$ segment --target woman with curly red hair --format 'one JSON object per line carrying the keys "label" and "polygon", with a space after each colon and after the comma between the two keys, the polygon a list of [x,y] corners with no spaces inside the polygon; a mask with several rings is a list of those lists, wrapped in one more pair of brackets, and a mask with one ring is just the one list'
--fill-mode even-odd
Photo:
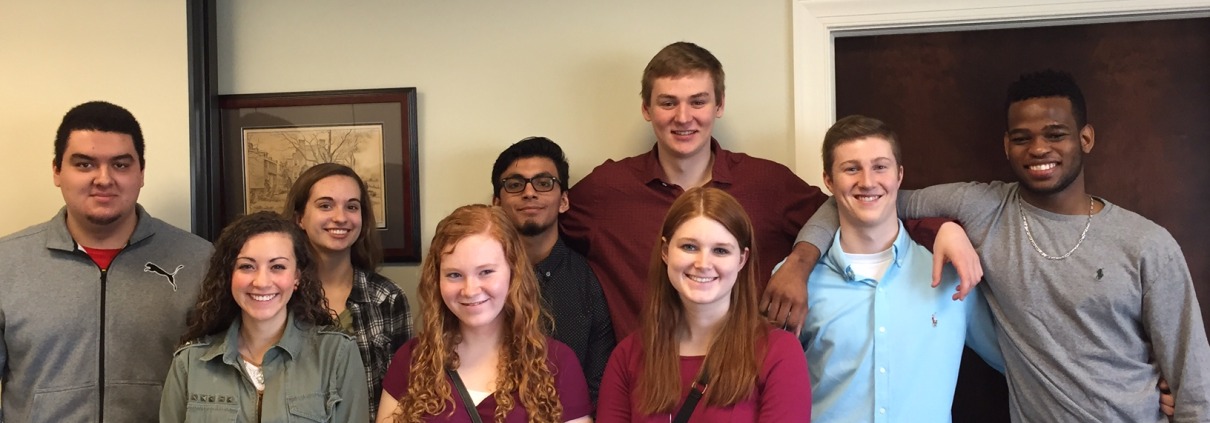
{"label": "woman with curly red hair", "polygon": [[378,409],[378,422],[459,422],[472,421],[519,422],[589,422],[592,409],[584,377],[573,350],[543,334],[543,319],[549,318],[541,307],[535,275],[513,224],[499,208],[482,205],[462,206],[440,222],[422,267],[418,291],[423,331],[397,351],[383,381],[384,389]]}
{"label": "woman with curly red hair", "polygon": [[648,301],[639,330],[618,344],[611,356],[601,386],[597,417],[600,422],[666,422],[670,421],[737,422],[810,422],[810,386],[807,365],[800,343],[794,335],[770,325],[758,312],[755,265],[758,261],[751,220],[735,198],[720,189],[709,187],[689,189],[672,204],[661,228],[661,236],[653,252],[649,277]]}

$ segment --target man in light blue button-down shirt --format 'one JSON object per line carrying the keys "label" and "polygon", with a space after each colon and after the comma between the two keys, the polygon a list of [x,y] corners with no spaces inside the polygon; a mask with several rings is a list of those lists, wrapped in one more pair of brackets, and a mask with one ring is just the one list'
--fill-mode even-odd
{"label": "man in light blue button-down shirt", "polygon": [[951,405],[964,345],[969,345],[995,368],[1003,371],[1003,363],[987,303],[976,289],[963,301],[952,301],[950,294],[959,282],[956,274],[947,264],[940,288],[931,287],[933,254],[909,238],[896,212],[896,197],[903,175],[896,135],[879,120],[861,116],[852,116],[839,120],[825,135],[824,147],[825,183],[835,198],[840,212],[840,228],[830,249],[825,252],[808,278],[808,316],[801,336],[810,370],[814,422],[950,422]]}

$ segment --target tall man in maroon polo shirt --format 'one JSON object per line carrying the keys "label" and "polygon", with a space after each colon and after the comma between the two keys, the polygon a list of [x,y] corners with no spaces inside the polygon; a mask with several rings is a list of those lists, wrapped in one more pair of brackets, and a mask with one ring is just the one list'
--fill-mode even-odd
{"label": "tall man in maroon polo shirt", "polygon": [[[782,164],[723,149],[712,136],[713,123],[724,113],[724,74],[721,63],[707,50],[689,42],[677,42],[663,48],[648,64],[642,76],[642,115],[652,124],[657,140],[655,147],[647,153],[617,161],[609,160],[597,167],[570,190],[570,209],[559,221],[567,243],[587,257],[603,288],[619,341],[634,330],[646,296],[647,274],[662,220],[673,201],[688,188],[708,185],[722,189],[738,199],[751,217],[756,230],[756,249],[760,251],[757,273],[763,275],[758,288],[764,291],[770,270],[790,252],[799,229],[829,196],[802,180]],[[790,284],[777,290],[779,294],[761,301],[774,323],[797,329],[805,315],[806,287]],[[942,221],[925,221],[926,238],[913,237],[928,246]]]}

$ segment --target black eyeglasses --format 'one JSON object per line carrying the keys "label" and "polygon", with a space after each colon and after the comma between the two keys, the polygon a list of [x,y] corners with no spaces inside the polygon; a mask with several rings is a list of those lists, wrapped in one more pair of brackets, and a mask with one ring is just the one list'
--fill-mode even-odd
{"label": "black eyeglasses", "polygon": [[557,177],[546,175],[540,175],[532,178],[525,178],[518,176],[507,177],[501,180],[503,190],[508,193],[520,193],[524,191],[526,184],[530,184],[536,192],[549,192],[558,184],[559,180]]}

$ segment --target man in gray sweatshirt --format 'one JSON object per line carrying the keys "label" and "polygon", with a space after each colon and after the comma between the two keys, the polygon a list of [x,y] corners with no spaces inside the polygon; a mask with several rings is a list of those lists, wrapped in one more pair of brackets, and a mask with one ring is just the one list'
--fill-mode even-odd
{"label": "man in gray sweatshirt", "polygon": [[[1013,421],[1110,422],[1167,422],[1159,407],[1158,379],[1167,379],[1175,399],[1175,422],[1210,422],[1210,350],[1189,270],[1179,246],[1165,229],[1143,217],[1086,192],[1082,163],[1095,144],[1094,128],[1087,123],[1083,95],[1070,74],[1048,71],[1023,76],[1010,87],[1006,103],[1007,123],[1003,149],[1019,182],[959,183],[899,192],[899,212],[906,216],[946,216],[961,220],[981,258],[987,279],[984,292],[998,324],[998,338],[1005,359],[1010,395],[1010,411]],[[836,208],[825,204],[803,229],[798,238],[826,251],[837,226]]]}
{"label": "man in gray sweatshirt", "polygon": [[136,202],[144,180],[144,141],[138,121],[127,110],[106,102],[88,102],[75,107],[65,115],[56,135],[52,168],[55,185],[60,188],[66,205],[51,219],[0,239],[0,402],[0,422],[148,422],[157,420],[160,393],[176,344],[183,331],[187,312],[193,307],[211,248],[207,241],[152,217]]}

